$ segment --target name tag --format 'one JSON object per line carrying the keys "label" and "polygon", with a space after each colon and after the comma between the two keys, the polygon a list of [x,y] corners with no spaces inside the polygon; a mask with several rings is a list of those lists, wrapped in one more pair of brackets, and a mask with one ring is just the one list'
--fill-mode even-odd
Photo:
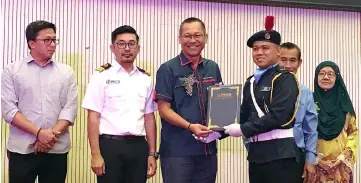
{"label": "name tag", "polygon": [[270,91],[271,89],[271,87],[264,87],[260,90],[263,91]]}
{"label": "name tag", "polygon": [[106,84],[120,84],[120,80],[106,80]]}

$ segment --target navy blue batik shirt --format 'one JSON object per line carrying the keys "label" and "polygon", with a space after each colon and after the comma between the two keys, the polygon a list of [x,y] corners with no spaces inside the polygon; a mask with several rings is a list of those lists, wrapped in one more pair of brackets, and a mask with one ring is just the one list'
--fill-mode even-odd
{"label": "navy blue batik shirt", "polygon": [[[162,64],[157,72],[155,91],[156,91],[155,100],[162,100],[171,103],[171,109],[187,121],[194,124],[197,123],[207,126],[207,112],[208,94],[207,87],[222,82],[222,78],[220,72],[218,64],[214,61],[203,58],[201,62],[198,65],[194,70],[191,63],[182,52],[178,56]],[[162,118],[161,121],[162,125],[161,134],[160,155],[164,157],[189,156],[200,155],[209,155],[217,153],[216,142],[206,144],[196,140],[194,138],[189,130],[172,125]]]}

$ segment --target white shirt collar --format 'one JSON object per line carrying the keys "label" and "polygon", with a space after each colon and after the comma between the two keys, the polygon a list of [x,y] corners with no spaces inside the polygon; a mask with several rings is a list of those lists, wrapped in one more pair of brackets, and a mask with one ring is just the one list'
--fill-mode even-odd
{"label": "white shirt collar", "polygon": [[[118,73],[120,71],[122,72],[126,72],[126,70],[115,60],[114,60],[112,65]],[[133,63],[133,70],[129,73],[130,75],[138,71],[139,71],[135,63]]]}

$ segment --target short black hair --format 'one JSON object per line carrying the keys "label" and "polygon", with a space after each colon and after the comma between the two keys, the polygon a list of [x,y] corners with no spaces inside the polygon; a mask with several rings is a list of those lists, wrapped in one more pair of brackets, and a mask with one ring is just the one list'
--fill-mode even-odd
{"label": "short black hair", "polygon": [[286,42],[282,44],[281,43],[280,48],[292,49],[296,49],[298,51],[298,55],[297,56],[299,61],[301,58],[301,51],[299,47],[295,44],[290,42]]}
{"label": "short black hair", "polygon": [[[42,30],[50,28],[54,30],[55,34],[56,32],[56,27],[53,23],[42,20],[36,20],[38,21],[31,22],[27,27],[25,33],[26,31],[26,38],[28,43],[31,40],[36,40],[36,36],[37,37],[39,32]],[[28,44],[28,48],[31,49],[29,45]]]}
{"label": "short black hair", "polygon": [[134,28],[128,25],[124,25],[122,26],[121,26],[117,28],[113,31],[111,35],[111,39],[112,43],[114,43],[116,39],[117,36],[123,34],[127,33],[134,34],[136,37],[136,41],[139,42],[139,36]]}
{"label": "short black hair", "polygon": [[179,36],[182,32],[182,27],[185,23],[189,23],[198,22],[200,23],[204,31],[205,32],[206,32],[206,28],[204,22],[198,18],[194,17],[190,17],[186,19],[181,23],[179,30]]}

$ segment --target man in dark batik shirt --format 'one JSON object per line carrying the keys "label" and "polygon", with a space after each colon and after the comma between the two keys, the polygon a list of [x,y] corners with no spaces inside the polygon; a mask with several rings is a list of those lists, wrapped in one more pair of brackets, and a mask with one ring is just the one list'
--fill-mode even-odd
{"label": "man in dark batik shirt", "polygon": [[181,53],[174,58],[162,64],[157,73],[155,90],[156,90],[155,100],[157,101],[162,124],[161,135],[160,156],[163,180],[167,183],[189,183],[193,182],[210,183],[214,183],[216,178],[217,168],[217,155],[216,142],[206,144],[196,140],[192,135],[205,136],[213,132],[206,127],[207,101],[208,96],[207,87],[221,83],[222,80],[219,68],[216,62],[201,57],[201,53],[207,40],[207,36],[204,23],[197,18],[192,17],[183,21],[180,27],[179,37],[179,41],[182,47]]}

